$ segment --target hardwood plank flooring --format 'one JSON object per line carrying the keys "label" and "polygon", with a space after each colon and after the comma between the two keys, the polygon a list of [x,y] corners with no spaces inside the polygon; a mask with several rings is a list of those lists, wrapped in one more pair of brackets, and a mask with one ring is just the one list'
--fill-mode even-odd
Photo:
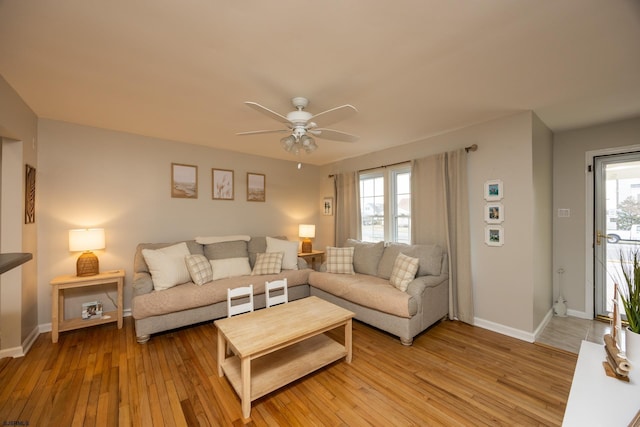
{"label": "hardwood plank flooring", "polygon": [[[337,362],[253,402],[250,419],[243,419],[239,399],[226,379],[218,377],[216,366],[216,328],[209,323],[154,336],[148,344],[136,344],[132,318],[126,318],[122,331],[111,324],[62,333],[58,344],[51,344],[51,333],[41,334],[26,357],[0,360],[0,424],[68,426],[275,426],[376,426],[561,425],[577,356],[563,351],[528,343],[458,322],[443,321],[417,337],[411,347],[402,346],[397,338],[358,322],[353,323],[353,363]],[[343,341],[343,330],[330,333],[336,339]]]}

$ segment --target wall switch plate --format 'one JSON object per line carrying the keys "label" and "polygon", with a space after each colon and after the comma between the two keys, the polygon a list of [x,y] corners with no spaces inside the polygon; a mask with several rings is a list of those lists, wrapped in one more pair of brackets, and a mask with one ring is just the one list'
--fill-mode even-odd
{"label": "wall switch plate", "polygon": [[562,209],[558,209],[558,211],[557,216],[560,218],[566,218],[570,217],[570,209],[566,209],[564,208]]}

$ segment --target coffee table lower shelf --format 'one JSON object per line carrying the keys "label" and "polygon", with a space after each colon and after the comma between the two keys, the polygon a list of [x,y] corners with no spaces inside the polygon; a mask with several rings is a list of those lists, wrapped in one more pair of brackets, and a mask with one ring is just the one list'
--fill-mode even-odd
{"label": "coffee table lower shelf", "polygon": [[[314,371],[346,356],[347,352],[343,345],[324,334],[320,334],[271,353],[251,360],[251,397],[251,402]],[[222,369],[238,395],[242,396],[241,360],[236,355],[225,359],[222,365]]]}

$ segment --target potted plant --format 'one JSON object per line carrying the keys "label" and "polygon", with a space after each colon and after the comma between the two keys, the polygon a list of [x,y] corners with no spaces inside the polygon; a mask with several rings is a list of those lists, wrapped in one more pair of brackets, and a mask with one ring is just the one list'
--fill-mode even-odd
{"label": "potted plant", "polygon": [[625,331],[625,350],[627,359],[631,361],[635,358],[636,362],[640,364],[640,250],[634,248],[627,256],[621,251],[620,260],[623,279],[617,285],[621,301],[624,309],[628,326]]}

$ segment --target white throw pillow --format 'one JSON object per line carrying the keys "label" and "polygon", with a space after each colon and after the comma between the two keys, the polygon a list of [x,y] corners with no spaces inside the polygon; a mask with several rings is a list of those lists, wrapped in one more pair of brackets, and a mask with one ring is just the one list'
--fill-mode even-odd
{"label": "white throw pillow", "polygon": [[242,276],[251,274],[251,269],[248,257],[240,257],[238,258],[233,258],[210,260],[210,264],[213,271],[213,276],[212,280],[217,280],[231,277]]}
{"label": "white throw pillow", "polygon": [[197,285],[202,285],[209,282],[213,280],[213,273],[211,265],[208,260],[204,255],[198,254],[193,254],[185,257],[185,262],[191,278],[193,282]]}
{"label": "white throw pillow", "polygon": [[327,257],[326,266],[328,273],[345,274],[355,274],[354,272],[353,263],[354,247],[343,247],[339,248],[335,247],[327,247],[326,250]]}
{"label": "white throw pillow", "polygon": [[142,254],[149,268],[155,290],[163,290],[168,289],[176,285],[189,282],[191,278],[185,262],[185,257],[191,254],[185,242],[183,242],[175,245],[155,250],[147,249],[142,249]]}
{"label": "white throw pillow", "polygon": [[391,285],[404,292],[406,291],[410,282],[414,279],[419,267],[419,259],[410,257],[403,254],[399,253],[395,261],[390,280]]}
{"label": "white throw pillow", "polygon": [[250,275],[256,275],[277,274],[281,272],[282,261],[283,257],[283,252],[272,252],[270,253],[258,253],[256,257],[256,262],[252,271]]}
{"label": "white throw pillow", "polygon": [[269,253],[278,252],[282,252],[284,253],[282,261],[282,269],[287,270],[298,270],[298,242],[294,241],[289,241],[266,236],[267,245],[266,252]]}

